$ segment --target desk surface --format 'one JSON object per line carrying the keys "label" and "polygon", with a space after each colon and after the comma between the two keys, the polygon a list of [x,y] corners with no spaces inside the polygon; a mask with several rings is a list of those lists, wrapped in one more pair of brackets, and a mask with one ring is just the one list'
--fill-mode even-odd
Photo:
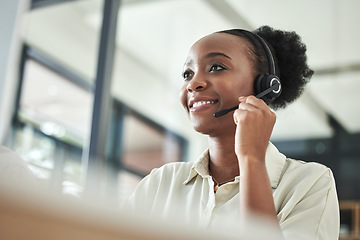
{"label": "desk surface", "polygon": [[0,239],[13,240],[21,239],[54,240],[73,239],[80,240],[145,239],[149,240],[192,239],[238,239],[255,240],[262,239],[281,239],[278,233],[274,232],[270,225],[261,219],[249,219],[245,224],[214,229],[197,228],[182,224],[181,219],[169,219],[165,221],[153,218],[147,219],[139,213],[122,211],[117,207],[106,202],[93,202],[67,197],[63,195],[57,195],[44,191],[32,184],[28,184],[28,178],[24,178],[27,170],[23,165],[22,161],[16,154],[5,148],[0,146],[0,168]]}
{"label": "desk surface", "polygon": [[117,210],[113,207],[100,203],[93,203],[67,198],[61,195],[54,195],[40,191],[35,191],[22,187],[0,183],[0,239],[5,239],[9,240],[16,239],[59,240],[68,239],[84,240],[141,239],[154,239],[158,240],[167,239],[245,239],[249,240],[264,239],[279,239],[277,234],[273,233],[271,228],[265,224],[259,227],[260,223],[256,221],[249,225],[246,232],[239,232],[237,228],[231,230],[221,231],[221,229],[201,229],[183,225],[178,222],[164,221],[157,219],[145,219],[144,216],[140,216],[133,213]]}

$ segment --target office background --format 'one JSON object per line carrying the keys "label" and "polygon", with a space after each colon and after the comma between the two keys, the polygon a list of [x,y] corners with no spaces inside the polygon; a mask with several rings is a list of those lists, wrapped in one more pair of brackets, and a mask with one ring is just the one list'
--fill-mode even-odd
{"label": "office background", "polygon": [[[286,109],[277,111],[278,118],[271,141],[287,156],[307,161],[321,162],[333,170],[337,185],[339,200],[350,202],[360,201],[360,106],[360,34],[357,30],[360,26],[360,2],[356,0],[283,1],[239,0],[79,0],[75,1],[43,0],[9,0],[1,2],[0,75],[0,141],[24,158],[44,188],[81,197],[86,191],[100,191],[101,195],[120,201],[132,191],[140,179],[154,168],[168,162],[195,160],[207,146],[207,139],[193,131],[178,100],[178,94],[182,81],[181,74],[183,64],[191,44],[204,35],[220,30],[232,28],[254,29],[263,25],[299,33],[308,48],[308,61],[315,74],[301,98]],[[348,222],[353,218],[350,212],[341,221]]]}

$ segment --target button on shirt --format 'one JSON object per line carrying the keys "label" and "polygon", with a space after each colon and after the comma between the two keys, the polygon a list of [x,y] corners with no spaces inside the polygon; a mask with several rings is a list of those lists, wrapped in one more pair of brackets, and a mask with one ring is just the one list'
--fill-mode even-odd
{"label": "button on shirt", "polygon": [[[139,183],[136,189],[125,204],[129,208],[148,214],[165,218],[176,218],[188,223],[207,227],[220,226],[226,224],[240,224],[239,209],[239,186],[240,176],[236,177],[233,182],[229,182],[220,186],[214,194],[214,183],[208,169],[209,161],[209,153],[207,149],[196,162],[170,163],[154,170]],[[287,158],[277,150],[273,144],[269,143],[266,154],[266,165],[272,189],[274,202],[283,236],[287,239],[297,240],[314,239],[332,240],[338,239],[339,233],[339,210],[334,178],[330,169],[318,163],[308,163]]]}

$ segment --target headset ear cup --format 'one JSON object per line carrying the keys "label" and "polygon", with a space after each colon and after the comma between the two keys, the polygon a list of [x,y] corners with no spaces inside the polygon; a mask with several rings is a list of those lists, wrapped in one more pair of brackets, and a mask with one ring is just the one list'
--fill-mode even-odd
{"label": "headset ear cup", "polygon": [[278,88],[275,89],[268,94],[267,94],[266,98],[267,97],[269,102],[273,102],[274,100],[280,96],[282,89],[281,83],[279,78],[275,75],[269,75],[266,80],[266,88],[270,88],[271,87],[275,84],[277,83],[279,84]]}
{"label": "headset ear cup", "polygon": [[268,89],[277,82],[278,84],[279,82],[279,88],[272,91],[261,98],[268,104],[272,102],[278,97],[280,96],[281,92],[281,83],[279,79],[276,75],[270,75],[266,73],[262,74],[257,77],[254,83],[254,89],[255,95],[257,95],[264,91]]}
{"label": "headset ear cup", "polygon": [[263,87],[263,83],[264,83],[268,76],[268,74],[262,74],[260,75],[255,79],[254,84],[254,89],[255,95],[257,95],[264,91]]}

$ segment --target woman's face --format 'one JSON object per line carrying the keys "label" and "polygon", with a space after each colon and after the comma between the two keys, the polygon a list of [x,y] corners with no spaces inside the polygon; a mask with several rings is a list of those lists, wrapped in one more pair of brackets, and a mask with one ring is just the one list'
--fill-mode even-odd
{"label": "woman's face", "polygon": [[235,126],[231,113],[219,118],[214,118],[213,115],[217,111],[235,106],[239,104],[238,97],[243,96],[247,96],[253,94],[253,84],[255,76],[249,56],[248,43],[245,39],[232,35],[224,33],[215,33],[202,38],[193,45],[190,50],[184,66],[183,76],[184,82],[180,94],[180,99],[183,106],[189,115],[190,120],[195,130],[202,133],[210,135],[220,131],[223,132],[228,128],[234,130]]}

